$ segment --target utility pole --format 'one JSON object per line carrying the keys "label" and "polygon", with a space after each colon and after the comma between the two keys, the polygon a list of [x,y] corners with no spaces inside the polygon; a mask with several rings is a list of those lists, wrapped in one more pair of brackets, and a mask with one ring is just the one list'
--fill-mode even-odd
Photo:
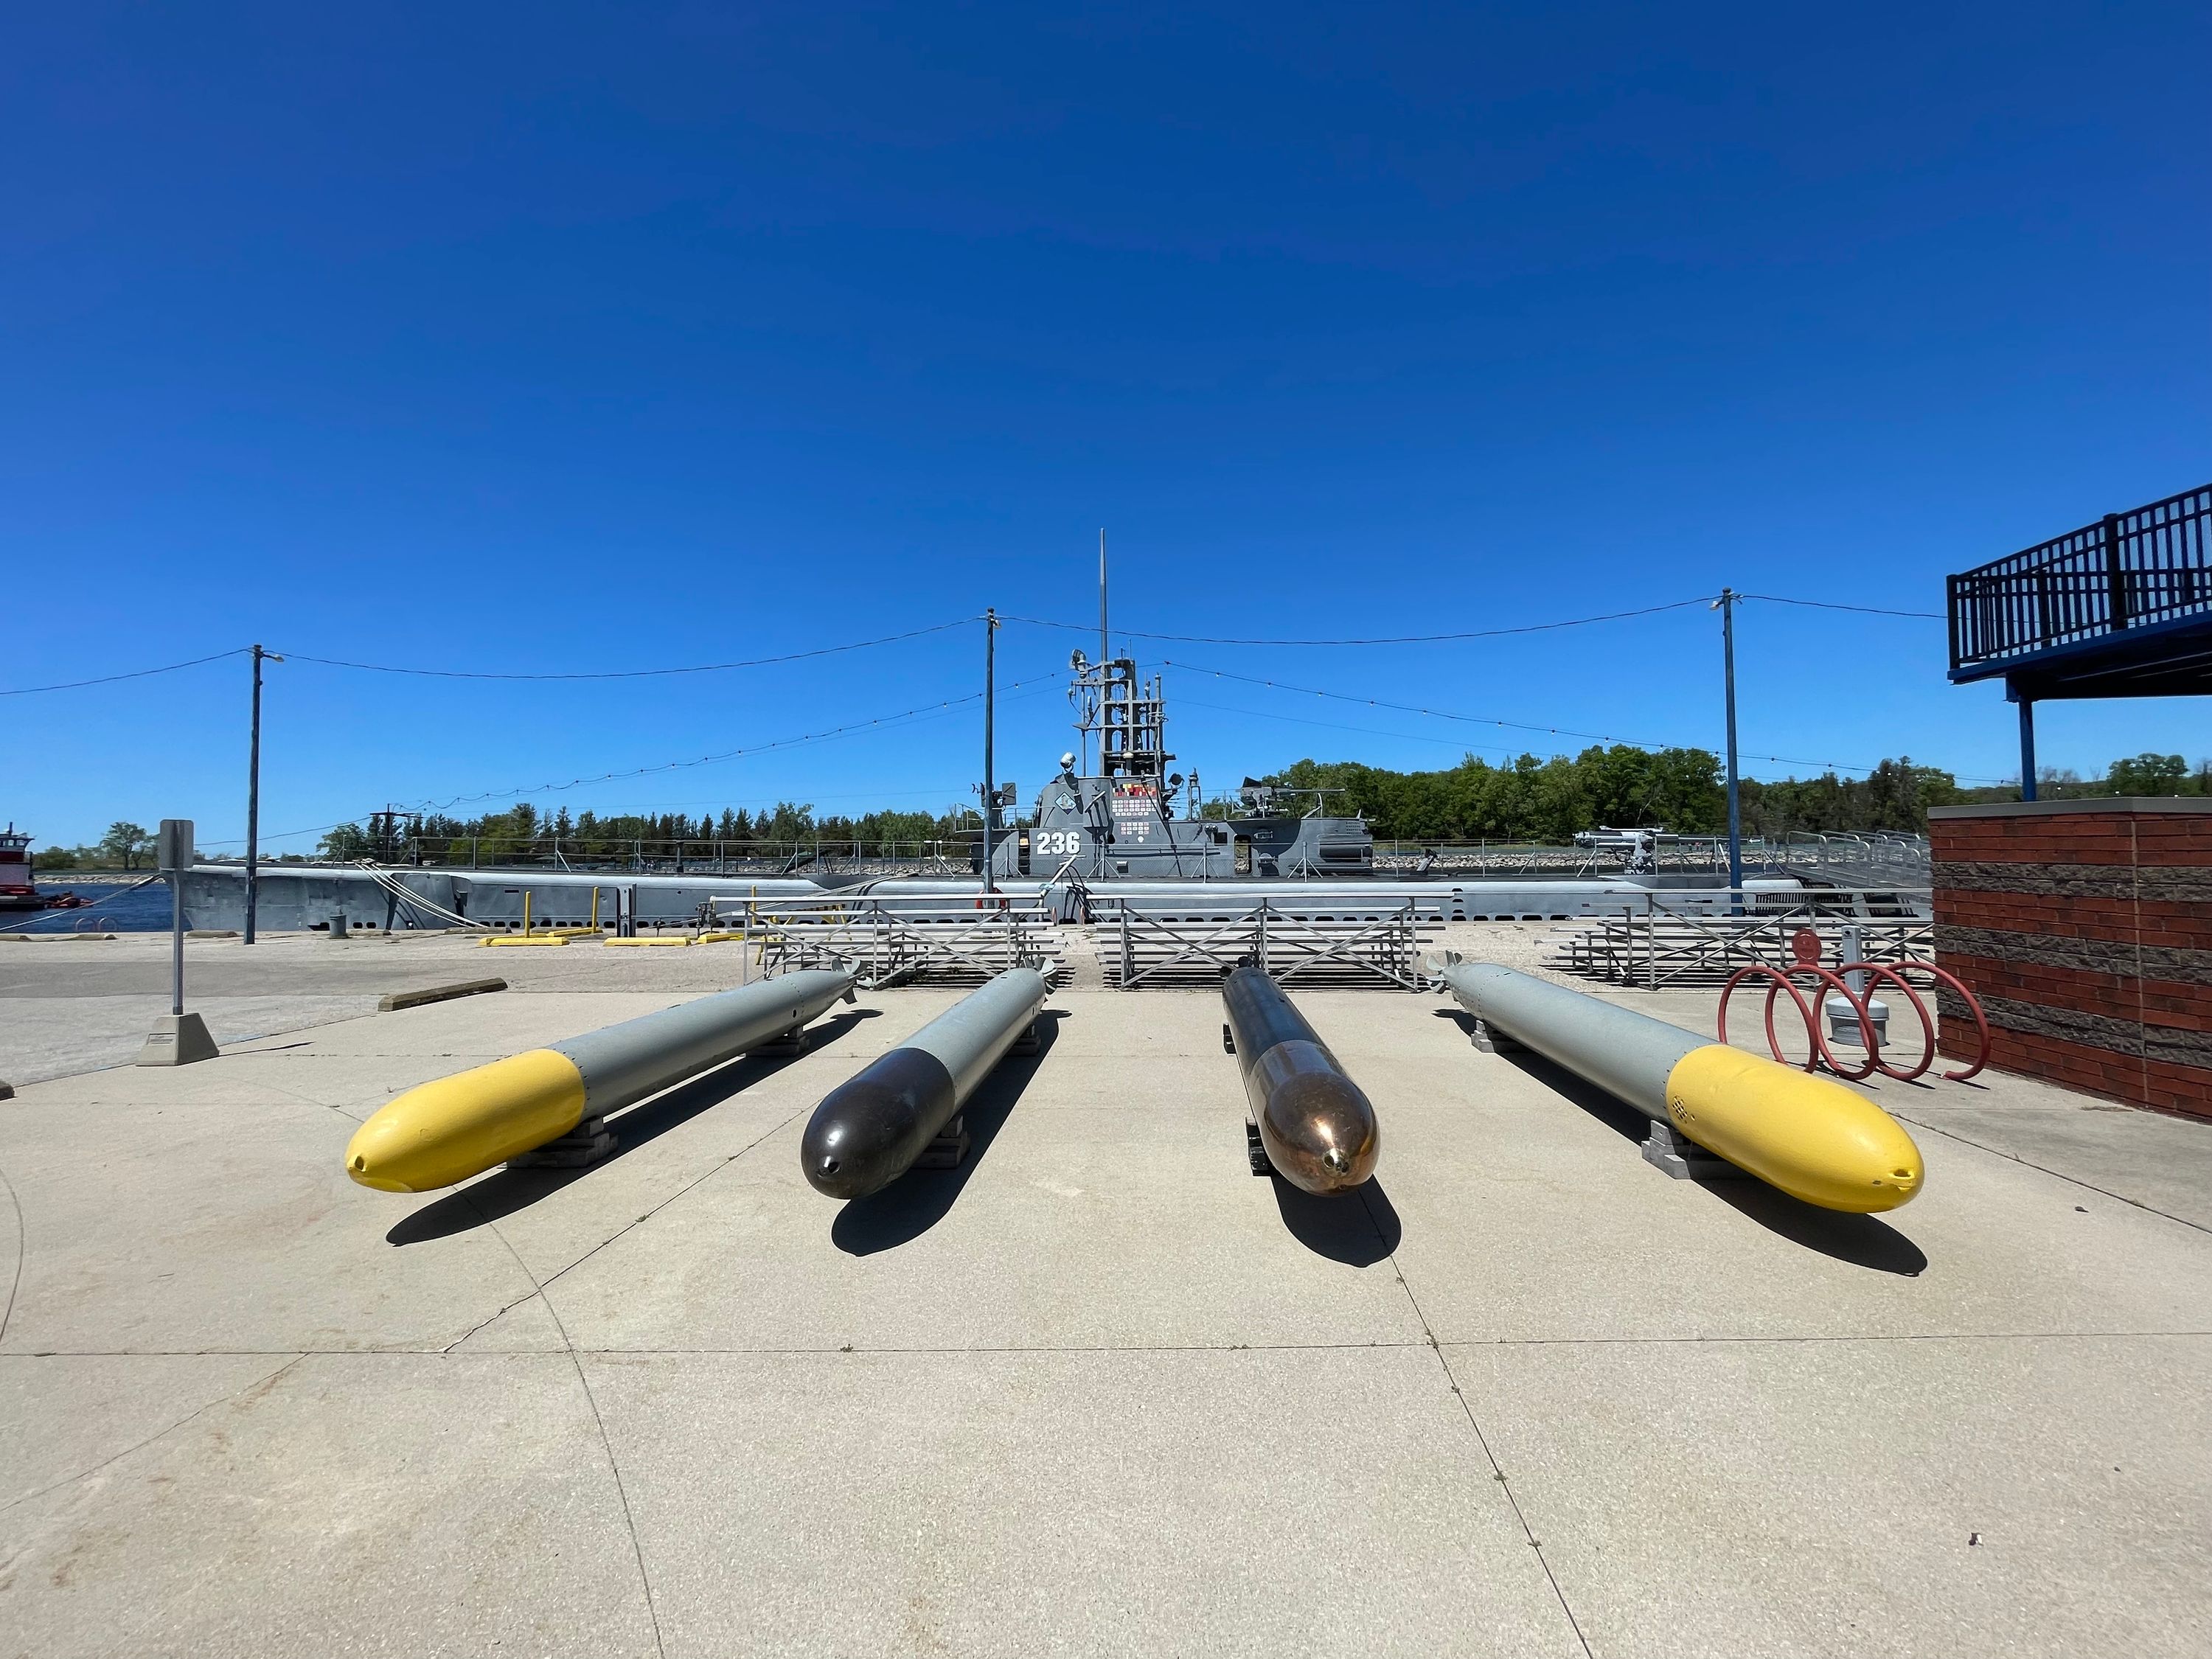
{"label": "utility pole", "polygon": [[252,647],[252,678],[245,910],[243,941],[247,946],[255,943],[258,896],[258,784],[261,723],[264,647],[258,642]]}
{"label": "utility pole", "polygon": [[1726,741],[1726,785],[1729,886],[1737,890],[1732,897],[1731,913],[1741,913],[1743,878],[1742,868],[1735,666],[1733,640],[1733,609],[1741,598],[1726,586],[1713,606],[1723,612]]}
{"label": "utility pole", "polygon": [[982,857],[982,890],[987,895],[994,892],[992,863],[993,854],[993,833],[998,805],[994,770],[994,666],[995,633],[999,623],[994,606],[986,610],[986,678],[984,721]]}

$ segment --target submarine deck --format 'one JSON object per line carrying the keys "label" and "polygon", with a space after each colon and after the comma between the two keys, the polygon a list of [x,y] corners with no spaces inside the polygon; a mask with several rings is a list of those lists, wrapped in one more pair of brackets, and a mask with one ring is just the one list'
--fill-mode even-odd
{"label": "submarine deck", "polygon": [[[347,1182],[338,1156],[356,1121],[413,1084],[730,983],[736,949],[481,951],[458,939],[193,942],[187,987],[228,1045],[222,1059],[173,1071],[119,1066],[165,999],[167,937],[0,945],[0,1654],[2203,1654],[2212,1632],[2212,1131],[2010,1077],[1874,1091],[1926,1154],[1925,1193],[1886,1218],[1815,1211],[1755,1182],[1674,1182],[1641,1160],[1634,1117],[1534,1056],[1479,1054],[1443,999],[1353,991],[1295,994],[1379,1111],[1379,1177],[1354,1198],[1320,1200],[1246,1172],[1241,1093],[1212,993],[1059,992],[1042,1054],[1008,1060],[969,1107],[969,1159],[841,1207],[806,1187],[795,1148],[823,1092],[956,1000],[952,991],[862,993],[798,1059],[746,1059],[632,1109],[617,1156],[587,1171],[499,1171],[446,1193],[401,1199]],[[494,973],[509,992],[377,1015],[378,993]],[[1447,943],[1523,966],[1542,927],[1468,925]],[[1712,994],[1597,993],[1710,1032]]]}

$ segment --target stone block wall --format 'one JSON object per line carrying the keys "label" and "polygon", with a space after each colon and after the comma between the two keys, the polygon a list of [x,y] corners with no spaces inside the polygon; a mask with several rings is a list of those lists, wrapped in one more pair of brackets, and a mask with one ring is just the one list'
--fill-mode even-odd
{"label": "stone block wall", "polygon": [[[1994,1066],[2144,1106],[2212,1118],[2212,798],[2130,798],[1936,808],[1930,814],[1937,963],[1973,989],[1992,1024]],[[1946,1055],[1971,1055],[1975,1038],[1963,1007],[1944,999],[1942,1046]]]}

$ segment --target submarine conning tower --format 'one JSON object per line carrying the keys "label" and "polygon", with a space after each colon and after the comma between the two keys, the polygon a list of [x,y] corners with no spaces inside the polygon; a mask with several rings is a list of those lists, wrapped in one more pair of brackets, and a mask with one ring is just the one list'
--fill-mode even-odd
{"label": "submarine conning tower", "polygon": [[1136,659],[1123,655],[1092,662],[1079,649],[1070,658],[1079,748],[1060,757],[1060,771],[1039,791],[1031,818],[1006,824],[994,836],[992,868],[999,878],[1068,878],[1085,881],[1372,876],[1373,840],[1361,819],[1275,811],[1281,793],[1247,779],[1240,799],[1243,811],[1224,817],[1201,817],[1201,793],[1195,768],[1188,776],[1168,769],[1176,757],[1165,748],[1166,704],[1161,677],[1141,677]]}

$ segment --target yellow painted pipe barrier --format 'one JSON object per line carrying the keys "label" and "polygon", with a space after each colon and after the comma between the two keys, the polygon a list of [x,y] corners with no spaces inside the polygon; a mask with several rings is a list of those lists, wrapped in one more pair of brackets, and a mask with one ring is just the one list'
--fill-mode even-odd
{"label": "yellow painted pipe barrier", "polygon": [[1668,1117],[1685,1136],[1778,1188],[1811,1204],[1834,1210],[1865,1213],[1894,1209],[1917,1195],[1924,1175],[1923,1159],[1909,1133],[1878,1106],[1841,1084],[1717,1042],[1698,1048],[1682,1057],[1668,1074],[1665,1097]]}
{"label": "yellow painted pipe barrier", "polygon": [[568,1056],[542,1048],[421,1085],[377,1111],[353,1136],[344,1154],[347,1174],[359,1184],[389,1192],[416,1193],[442,1188],[514,1157],[569,1131],[581,1121],[586,1102],[584,1076]]}

